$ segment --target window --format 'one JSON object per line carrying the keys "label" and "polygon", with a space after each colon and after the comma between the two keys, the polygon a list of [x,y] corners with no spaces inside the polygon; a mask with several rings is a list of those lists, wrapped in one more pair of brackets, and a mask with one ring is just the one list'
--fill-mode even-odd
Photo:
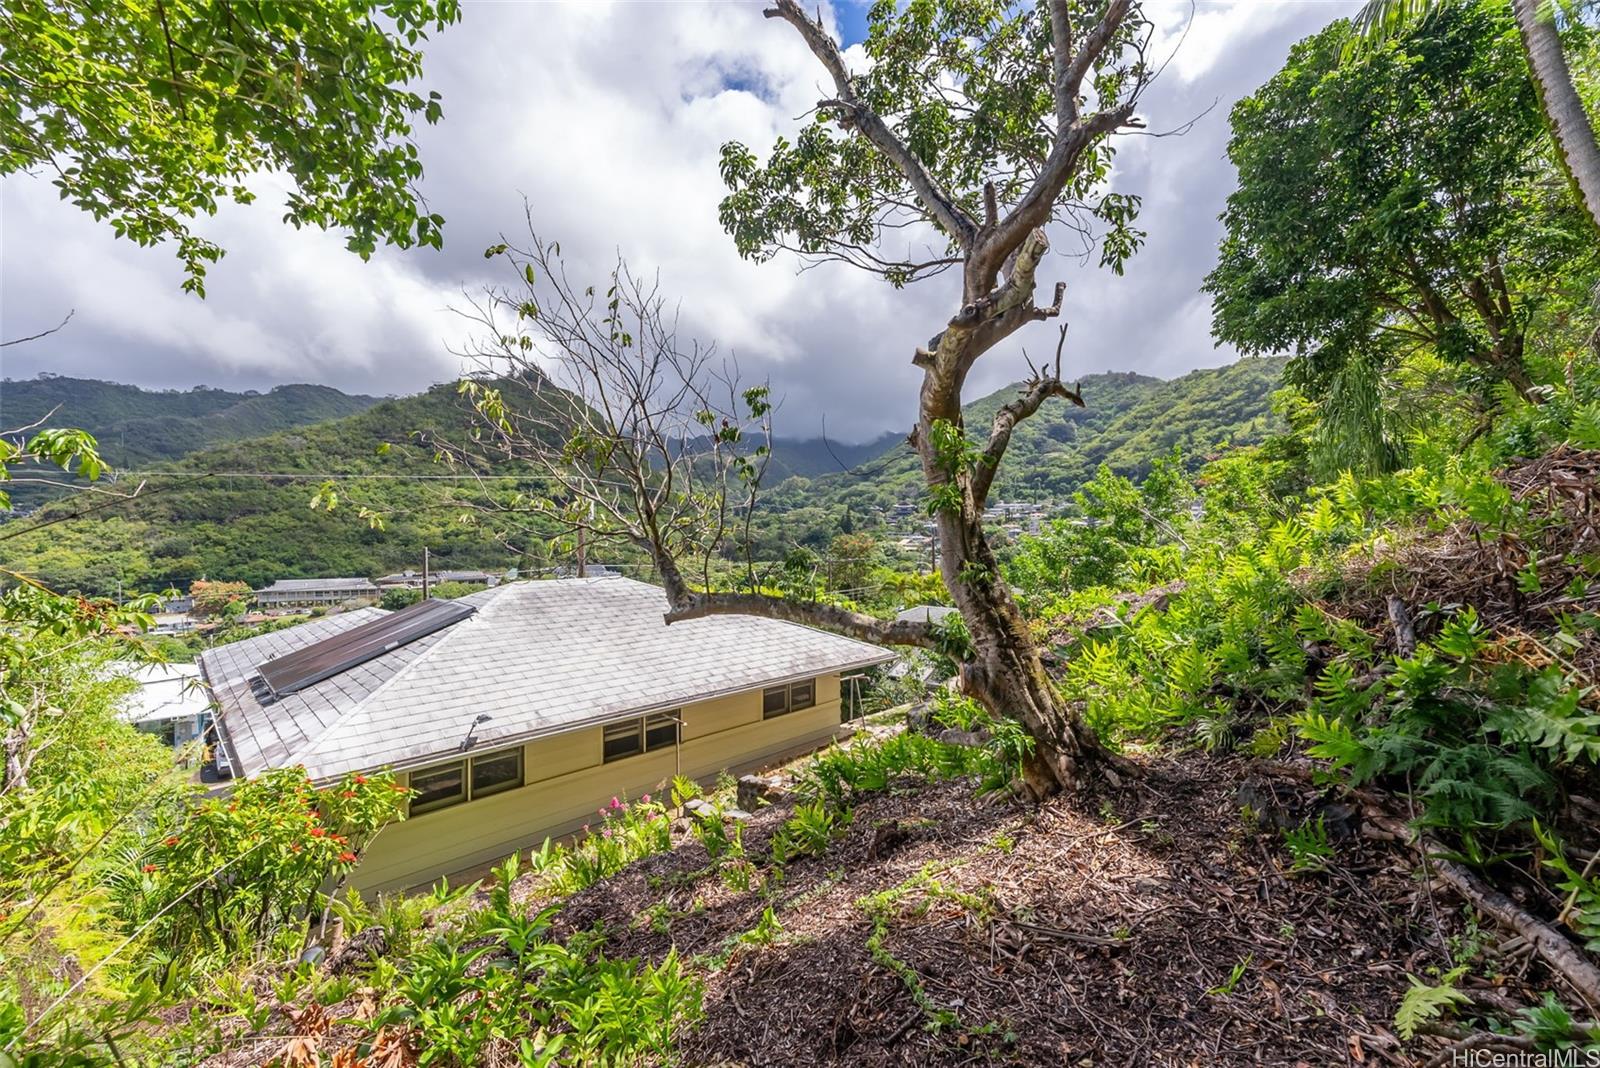
{"label": "window", "polygon": [[604,728],[603,755],[603,762],[610,762],[643,752],[642,727],[642,720],[632,720],[624,723],[614,724]]}
{"label": "window", "polygon": [[473,758],[471,762],[471,797],[474,799],[521,786],[523,782],[523,749],[518,747]]}
{"label": "window", "polygon": [[675,745],[678,738],[678,729],[679,713],[675,711],[650,716],[645,721],[645,749],[651,751]]}
{"label": "window", "polygon": [[520,746],[426,768],[411,773],[410,784],[413,791],[409,811],[413,816],[523,786],[523,750]]}
{"label": "window", "polygon": [[414,792],[410,804],[410,813],[414,815],[455,804],[466,800],[466,761],[462,760],[413,772],[409,783]]}
{"label": "window", "polygon": [[680,714],[678,709],[604,727],[603,762],[609,762],[639,754],[672,747],[677,744]]}
{"label": "window", "polygon": [[769,688],[763,691],[763,718],[769,719],[791,712],[812,708],[815,704],[815,679],[806,679],[784,686]]}

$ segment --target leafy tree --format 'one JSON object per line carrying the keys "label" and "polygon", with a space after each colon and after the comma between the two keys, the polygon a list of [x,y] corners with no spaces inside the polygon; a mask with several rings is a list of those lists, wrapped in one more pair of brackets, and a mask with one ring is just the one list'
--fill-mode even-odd
{"label": "leafy tree", "polygon": [[[1475,371],[1483,386],[1504,379],[1526,395],[1533,386],[1524,362],[1527,326],[1558,268],[1591,251],[1592,239],[1577,212],[1553,188],[1537,99],[1527,79],[1510,17],[1492,4],[1453,7],[1352,62],[1339,61],[1352,27],[1341,21],[1296,46],[1282,72],[1234,109],[1229,153],[1239,172],[1239,189],[1229,197],[1219,264],[1207,279],[1217,337],[1250,352],[1294,352],[1286,375],[1308,394],[1358,419],[1378,412],[1377,382],[1406,353],[1424,348]],[[1381,433],[1372,433],[1358,460],[1380,468],[1390,456]]]}
{"label": "leafy tree", "polygon": [[204,616],[225,614],[233,605],[244,605],[250,598],[253,592],[247,583],[239,582],[197,580],[189,586],[189,594],[193,602],[195,613]]}
{"label": "leafy tree", "polygon": [[348,231],[347,247],[366,259],[379,244],[440,246],[442,217],[428,212],[415,186],[423,172],[411,135],[416,115],[433,124],[442,115],[438,93],[423,96],[405,86],[421,74],[420,40],[459,18],[458,0],[320,0],[316,3],[244,4],[170,0],[15,0],[0,10],[0,88],[0,174],[49,171],[62,196],[143,246],[175,240],[186,277],[183,288],[203,295],[206,269],[224,250],[190,228],[195,216],[214,214],[219,200],[252,201],[246,179],[259,170],[285,171],[296,185],[287,202],[286,222]]}
{"label": "leafy tree", "polygon": [[[720,169],[730,190],[720,215],[742,255],[764,261],[784,251],[851,264],[899,286],[946,271],[959,276],[961,295],[944,329],[912,354],[923,375],[914,443],[940,541],[942,577],[972,636],[962,681],[991,712],[1019,720],[1036,741],[1025,777],[1036,794],[1074,787],[1102,752],[1047,679],[1034,641],[1000,574],[981,515],[1015,427],[1053,398],[1084,403],[1062,377],[1060,348],[996,413],[985,441],[970,442],[962,420],[962,387],[977,360],[1023,327],[1060,314],[1064,283],[1048,307],[1035,304],[1038,270],[1050,247],[1045,227],[1063,221],[1085,237],[1084,251],[1116,270],[1139,244],[1135,198],[1105,191],[1115,132],[1138,125],[1134,111],[1152,73],[1144,55],[1150,29],[1132,0],[1056,0],[1031,6],[985,0],[878,1],[869,12],[866,70],[853,73],[833,36],[795,0],[780,0],[765,13],[788,24],[820,62],[832,91],[794,142],[780,140],[764,162],[745,145],[724,145]],[[495,291],[479,314],[488,328],[483,355],[542,379],[530,353],[548,346],[563,386],[575,391],[560,420],[524,417],[495,390],[469,381],[500,453],[530,459],[582,509],[567,520],[649,553],[672,605],[668,622],[714,614],[758,614],[834,629],[874,642],[940,648],[947,636],[924,622],[887,622],[842,605],[791,600],[768,591],[750,566],[740,590],[712,589],[708,567],[692,578],[679,556],[709,560],[752,507],[765,463],[765,445],[749,450],[747,433],[770,442],[770,405],[765,388],[742,390],[718,376],[704,349],[680,343],[656,292],[620,267],[604,292],[568,282],[555,247],[535,236],[531,248],[493,247],[516,270],[516,289]],[[674,443],[708,438],[692,458]]]}
{"label": "leafy tree", "polygon": [[417,603],[421,600],[421,590],[404,587],[397,587],[385,591],[380,598],[379,607],[388,610],[398,610]]}
{"label": "leafy tree", "polygon": [[830,581],[833,589],[839,591],[858,591],[866,585],[869,573],[879,554],[877,540],[869,533],[842,533],[833,538],[829,546],[828,556]]}
{"label": "leafy tree", "polygon": [[[1036,270],[1049,246],[1044,226],[1066,218],[1087,238],[1083,250],[1118,272],[1143,237],[1133,226],[1138,200],[1103,189],[1114,151],[1109,135],[1136,124],[1134,110],[1151,73],[1144,56],[1147,24],[1131,0],[1065,0],[1018,8],[988,0],[940,0],[902,6],[881,0],[870,11],[866,72],[851,72],[832,37],[793,0],[781,0],[767,15],[785,20],[799,33],[830,77],[833,92],[793,143],[778,141],[764,163],[741,144],[724,147],[722,169],[730,191],[720,212],[742,255],[760,260],[784,250],[859,266],[899,286],[951,267],[961,274],[961,303],[943,331],[915,350],[914,363],[924,372],[914,439],[940,540],[942,576],[973,640],[962,674],[968,688],[990,711],[1019,719],[1037,742],[1026,776],[1036,793],[1076,786],[1097,749],[1072,709],[1060,703],[1043,672],[1037,649],[998,570],[981,515],[1015,427],[1053,398],[1084,402],[1062,379],[1058,345],[1054,370],[1041,364],[1016,398],[997,411],[986,441],[969,442],[962,419],[962,386],[975,361],[1022,327],[1060,313],[1063,285],[1048,308],[1035,305]],[[926,252],[897,256],[885,250],[908,222],[933,228],[937,236]],[[753,609],[680,595],[681,612]]]}
{"label": "leafy tree", "polygon": [[[1556,149],[1556,157],[1595,230],[1600,231],[1600,152],[1593,121],[1585,107],[1566,57],[1560,32],[1555,17],[1561,5],[1545,0],[1510,0],[1527,61]],[[1367,0],[1355,22],[1365,42],[1381,42],[1459,0]],[[1571,19],[1568,28],[1575,33],[1586,32],[1582,20]]]}

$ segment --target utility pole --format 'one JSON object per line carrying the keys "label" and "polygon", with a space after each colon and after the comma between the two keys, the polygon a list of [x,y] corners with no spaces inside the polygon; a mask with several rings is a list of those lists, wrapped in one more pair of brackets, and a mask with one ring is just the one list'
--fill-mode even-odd
{"label": "utility pole", "polygon": [[585,525],[579,525],[576,532],[576,552],[577,578],[586,578],[586,529]]}
{"label": "utility pole", "polygon": [[421,600],[425,601],[429,598],[430,576],[430,571],[429,548],[424,545],[423,552],[422,583]]}

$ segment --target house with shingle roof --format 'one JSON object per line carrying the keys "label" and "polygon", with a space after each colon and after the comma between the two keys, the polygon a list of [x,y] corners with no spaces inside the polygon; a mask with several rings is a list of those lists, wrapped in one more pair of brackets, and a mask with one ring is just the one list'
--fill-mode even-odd
{"label": "house with shingle roof", "polygon": [[365,608],[214,648],[200,655],[200,670],[216,708],[217,746],[236,777],[299,764],[319,783],[351,773],[388,770],[412,790],[405,819],[376,836],[353,879],[362,890],[404,889],[489,862],[582,826],[611,798],[657,790],[676,774],[698,779],[751,769],[826,744],[841,727],[840,675],[894,659],[882,648],[791,623],[748,616],[716,616],[665,625],[667,600],[659,588],[627,578],[511,582],[452,601],[427,601],[396,612]]}
{"label": "house with shingle roof", "polygon": [[382,591],[366,577],[331,577],[310,579],[281,579],[255,592],[256,603],[263,609],[330,606],[354,602],[376,602]]}

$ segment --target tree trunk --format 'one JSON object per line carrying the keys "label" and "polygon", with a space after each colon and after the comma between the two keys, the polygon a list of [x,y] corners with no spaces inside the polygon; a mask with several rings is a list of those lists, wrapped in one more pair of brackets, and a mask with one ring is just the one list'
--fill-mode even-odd
{"label": "tree trunk", "polygon": [[1600,153],[1594,128],[1579,96],[1563,53],[1559,34],[1552,18],[1540,16],[1541,0],[1513,0],[1512,4],[1532,79],[1542,104],[1557,151],[1557,157],[1592,225],[1600,233]]}
{"label": "tree trunk", "polygon": [[[1087,762],[1102,751],[1078,713],[1060,700],[1043,667],[1037,647],[1002,576],[983,527],[983,500],[975,496],[969,483],[961,495],[959,509],[941,510],[934,516],[941,550],[940,574],[971,636],[973,650],[961,668],[962,689],[994,715],[1018,720],[1035,742],[1035,752],[1024,768],[1024,783],[1035,798],[1081,789]],[[960,384],[943,380],[935,369],[928,370],[921,398],[922,413],[915,442],[930,489],[951,480],[935,451],[933,424],[942,420],[961,427]]]}

